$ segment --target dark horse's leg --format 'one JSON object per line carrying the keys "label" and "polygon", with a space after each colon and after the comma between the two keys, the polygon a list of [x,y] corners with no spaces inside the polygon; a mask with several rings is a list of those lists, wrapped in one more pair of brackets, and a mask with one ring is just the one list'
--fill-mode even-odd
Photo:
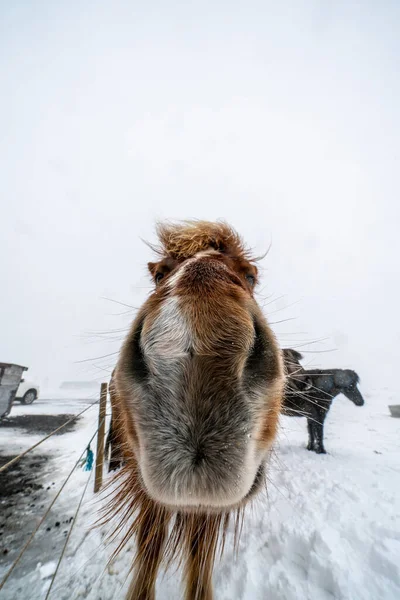
{"label": "dark horse's leg", "polygon": [[307,449],[311,451],[312,450],[314,450],[314,428],[313,430],[314,421],[310,418],[307,419],[308,438],[308,442]]}
{"label": "dark horse's leg", "polygon": [[324,432],[323,430],[324,426],[324,422],[326,415],[326,411],[322,409],[322,410],[318,411],[318,415],[314,424],[314,451],[319,454],[324,454],[326,453],[323,442],[323,438]]}

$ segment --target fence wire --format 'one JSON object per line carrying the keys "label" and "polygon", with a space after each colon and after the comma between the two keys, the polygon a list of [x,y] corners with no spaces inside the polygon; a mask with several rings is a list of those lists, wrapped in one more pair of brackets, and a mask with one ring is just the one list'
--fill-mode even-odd
{"label": "fence wire", "polygon": [[60,556],[54,573],[52,577],[50,585],[45,596],[45,600],[48,600],[54,583],[56,578],[63,558],[65,554],[66,550],[73,528],[75,524],[86,492],[90,481],[93,470],[91,470],[88,478],[83,490],[80,500],[73,518],[73,520],[67,536]]}
{"label": "fence wire", "polygon": [[93,406],[98,405],[100,401],[95,401],[88,406],[78,414],[74,416],[35,444],[15,457],[0,468],[0,473],[9,468],[13,464],[20,460],[24,456],[40,445],[45,441],[51,437],[67,425],[75,420],[83,414]]}
{"label": "fence wire", "polygon": [[[100,428],[104,424],[105,416],[92,436],[66,478],[36,527],[29,537],[16,558],[0,583],[0,592],[20,561],[22,557],[34,538],[37,532],[50,512],[50,511],[61,494],[72,475],[80,463],[88,447],[95,437]],[[80,501],[75,517],[75,520],[80,508],[83,498],[85,492],[89,482],[90,474]],[[78,414],[82,414],[94,404],[98,404],[97,401]],[[60,563],[66,547],[66,543],[65,545],[59,562]],[[43,441],[51,436],[48,436],[41,441]],[[68,535],[67,542],[68,543],[69,536]],[[70,531],[71,533],[72,525]]]}

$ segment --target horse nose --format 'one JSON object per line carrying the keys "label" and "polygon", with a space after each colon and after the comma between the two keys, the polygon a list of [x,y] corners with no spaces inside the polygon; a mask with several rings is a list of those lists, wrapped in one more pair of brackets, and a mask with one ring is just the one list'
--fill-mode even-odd
{"label": "horse nose", "polygon": [[182,273],[184,276],[181,281],[185,288],[190,289],[192,293],[196,291],[202,294],[207,290],[214,290],[220,286],[232,283],[242,287],[242,283],[239,277],[234,272],[227,268],[225,264],[217,257],[213,255],[202,255],[185,265]]}
{"label": "horse nose", "polygon": [[361,395],[356,399],[355,404],[358,406],[363,406],[365,402],[362,396]]}

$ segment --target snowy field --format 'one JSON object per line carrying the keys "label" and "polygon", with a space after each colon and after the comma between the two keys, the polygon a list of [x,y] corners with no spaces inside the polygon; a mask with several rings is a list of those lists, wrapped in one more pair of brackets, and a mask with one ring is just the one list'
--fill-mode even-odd
{"label": "snowy field", "polygon": [[[308,452],[306,419],[284,417],[268,473],[268,490],[248,507],[237,557],[233,555],[230,532],[223,557],[214,567],[215,600],[400,600],[400,419],[391,418],[387,405],[400,404],[399,363],[400,247],[400,0],[367,2],[282,0],[175,2],[6,1],[0,2],[0,151],[1,177],[0,226],[0,360],[27,366],[26,379],[40,385],[40,398],[31,406],[15,405],[5,426],[0,424],[0,466],[42,439],[45,432],[31,422],[57,423],[67,415],[76,415],[99,396],[90,383],[108,377],[134,316],[154,288],[146,264],[155,260],[156,222],[190,219],[224,220],[236,229],[257,260],[260,282],[256,297],[281,345],[305,352],[305,368],[353,367],[360,374],[365,406],[359,407],[338,395],[325,422],[325,456]],[[112,546],[105,546],[107,530],[93,529],[104,495],[93,493],[93,472],[84,496],[89,474],[80,467],[75,471],[0,593],[4,600],[124,600],[134,541],[109,565]],[[98,425],[98,406],[91,406],[74,426],[45,442],[0,477],[0,583],[86,448]],[[159,575],[156,600],[179,600],[183,597],[179,571]],[[53,576],[68,533],[72,531],[59,571]],[[71,524],[82,496],[83,502],[73,529]]]}
{"label": "snowy field", "polygon": [[[366,406],[358,408],[341,396],[335,400],[325,426],[326,455],[317,455],[306,450],[306,420],[286,417],[282,419],[280,437],[271,469],[268,493],[249,508],[241,540],[238,558],[234,559],[229,540],[222,560],[215,565],[215,600],[378,600],[398,600],[400,596],[400,420],[390,418],[387,405],[397,400],[388,390],[364,391]],[[113,564],[106,568],[107,557],[112,548],[103,546],[105,531],[90,530],[98,508],[98,497],[94,497],[91,481],[58,574],[50,595],[52,599],[118,600],[123,598],[130,559],[129,547]],[[42,540],[33,542],[28,561],[20,566],[0,593],[0,598],[6,600],[44,599],[62,547],[45,552]],[[81,419],[75,431],[50,440],[41,447],[41,454],[48,452],[54,466],[51,475],[57,490],[97,427],[97,410],[94,406]],[[74,514],[88,476],[80,468],[72,477],[56,505],[64,516]],[[16,405],[12,414],[53,412],[78,413],[87,402],[58,400],[25,407]],[[157,600],[176,600],[182,597],[179,573],[170,572],[158,579]],[[37,438],[8,430],[2,433],[2,443],[20,452]]]}

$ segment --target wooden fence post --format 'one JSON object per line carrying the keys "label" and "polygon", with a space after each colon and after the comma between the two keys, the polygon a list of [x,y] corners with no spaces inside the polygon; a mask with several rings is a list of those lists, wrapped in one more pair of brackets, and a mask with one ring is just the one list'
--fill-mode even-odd
{"label": "wooden fence post", "polygon": [[108,384],[106,383],[101,383],[101,390],[99,410],[99,418],[98,422],[97,443],[96,458],[95,469],[95,477],[94,492],[96,493],[101,489],[103,474],[104,452],[105,424]]}

